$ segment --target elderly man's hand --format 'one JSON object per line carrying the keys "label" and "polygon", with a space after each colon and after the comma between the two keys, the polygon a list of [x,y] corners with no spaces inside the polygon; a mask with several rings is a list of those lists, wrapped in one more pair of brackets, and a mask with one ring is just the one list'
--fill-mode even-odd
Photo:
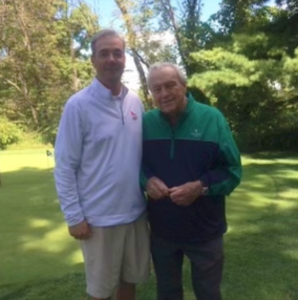
{"label": "elderly man's hand", "polygon": [[193,203],[197,198],[203,194],[203,185],[201,181],[196,181],[192,182],[189,182],[179,186],[175,187],[169,189],[170,197],[174,203],[178,205],[187,206]]}
{"label": "elderly man's hand", "polygon": [[78,224],[73,226],[69,226],[68,228],[69,230],[69,234],[76,239],[81,239],[79,240],[87,239],[90,237],[91,237],[92,232],[91,231],[90,225],[85,221],[83,221]]}
{"label": "elderly man's hand", "polygon": [[155,200],[167,197],[169,196],[169,192],[168,188],[163,181],[156,177],[151,177],[148,181],[146,187],[147,192],[149,197]]}

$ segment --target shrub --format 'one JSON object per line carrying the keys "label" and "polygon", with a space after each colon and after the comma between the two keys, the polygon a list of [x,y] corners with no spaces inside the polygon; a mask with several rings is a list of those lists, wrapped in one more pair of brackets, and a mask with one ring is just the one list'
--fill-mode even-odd
{"label": "shrub", "polygon": [[4,149],[9,145],[13,144],[18,143],[21,137],[21,132],[17,125],[5,118],[1,118],[0,127],[0,149]]}

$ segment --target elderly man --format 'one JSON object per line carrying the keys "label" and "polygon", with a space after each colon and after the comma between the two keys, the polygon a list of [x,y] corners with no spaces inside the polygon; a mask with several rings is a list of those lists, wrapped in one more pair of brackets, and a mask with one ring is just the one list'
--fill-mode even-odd
{"label": "elderly man", "polygon": [[227,228],[225,214],[225,196],[230,194],[239,183],[241,175],[241,165],[239,152],[235,143],[228,125],[224,117],[216,108],[196,102],[191,95],[186,96],[186,78],[177,65],[168,63],[154,64],[149,70],[148,79],[148,85],[154,99],[157,108],[145,114],[143,121],[143,162],[142,183],[148,194],[148,213],[151,231],[151,250],[157,281],[157,300],[183,300],[182,275],[182,267],[184,255],[188,257],[191,263],[192,281],[195,295],[197,300],[221,300],[220,289],[223,266],[223,235]]}
{"label": "elderly man", "polygon": [[125,67],[125,42],[114,30],[103,30],[94,37],[91,44],[92,54],[92,63],[96,72],[96,76],[90,85],[72,96],[67,102],[60,123],[55,148],[56,165],[55,174],[56,187],[61,205],[69,230],[70,235],[76,239],[80,240],[84,258],[87,283],[87,292],[93,300],[109,300],[117,289],[117,300],[135,300],[135,283],[146,280],[149,275],[149,237],[145,213],[146,203],[139,186],[139,172],[141,164],[142,146],[142,124],[143,106],[138,96],[127,89],[121,82],[122,75]]}

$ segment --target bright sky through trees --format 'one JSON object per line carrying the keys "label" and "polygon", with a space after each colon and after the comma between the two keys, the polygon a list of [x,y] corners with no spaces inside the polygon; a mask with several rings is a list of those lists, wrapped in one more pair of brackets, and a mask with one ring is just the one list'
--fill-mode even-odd
{"label": "bright sky through trees", "polygon": [[[118,26],[120,13],[118,8],[114,0],[86,0],[86,1],[100,17],[100,24],[104,27],[113,27]],[[202,21],[206,21],[209,17],[211,15],[215,13],[219,10],[220,6],[219,7],[220,0],[207,0],[203,2],[202,17]],[[176,0],[172,2],[175,3],[178,8],[180,0]]]}

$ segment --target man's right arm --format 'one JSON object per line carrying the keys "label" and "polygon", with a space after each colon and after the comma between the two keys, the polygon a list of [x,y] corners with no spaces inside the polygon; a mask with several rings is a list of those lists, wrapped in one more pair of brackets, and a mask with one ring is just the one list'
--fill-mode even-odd
{"label": "man's right arm", "polygon": [[62,117],[60,122],[55,145],[55,159],[56,165],[54,173],[55,177],[56,188],[62,211],[64,215],[69,227],[75,226],[85,220],[82,211],[79,201],[78,185],[77,180],[77,172],[81,159],[83,140],[83,125],[81,113],[82,113],[77,104],[72,101],[68,101],[64,109]]}
{"label": "man's right arm", "polygon": [[140,175],[140,183],[142,190],[146,191],[149,197],[152,199],[156,200],[164,198],[169,196],[169,190],[168,188],[163,181],[155,176],[154,175],[149,169],[149,168],[145,167],[145,159],[143,154],[143,160],[142,167]]}

